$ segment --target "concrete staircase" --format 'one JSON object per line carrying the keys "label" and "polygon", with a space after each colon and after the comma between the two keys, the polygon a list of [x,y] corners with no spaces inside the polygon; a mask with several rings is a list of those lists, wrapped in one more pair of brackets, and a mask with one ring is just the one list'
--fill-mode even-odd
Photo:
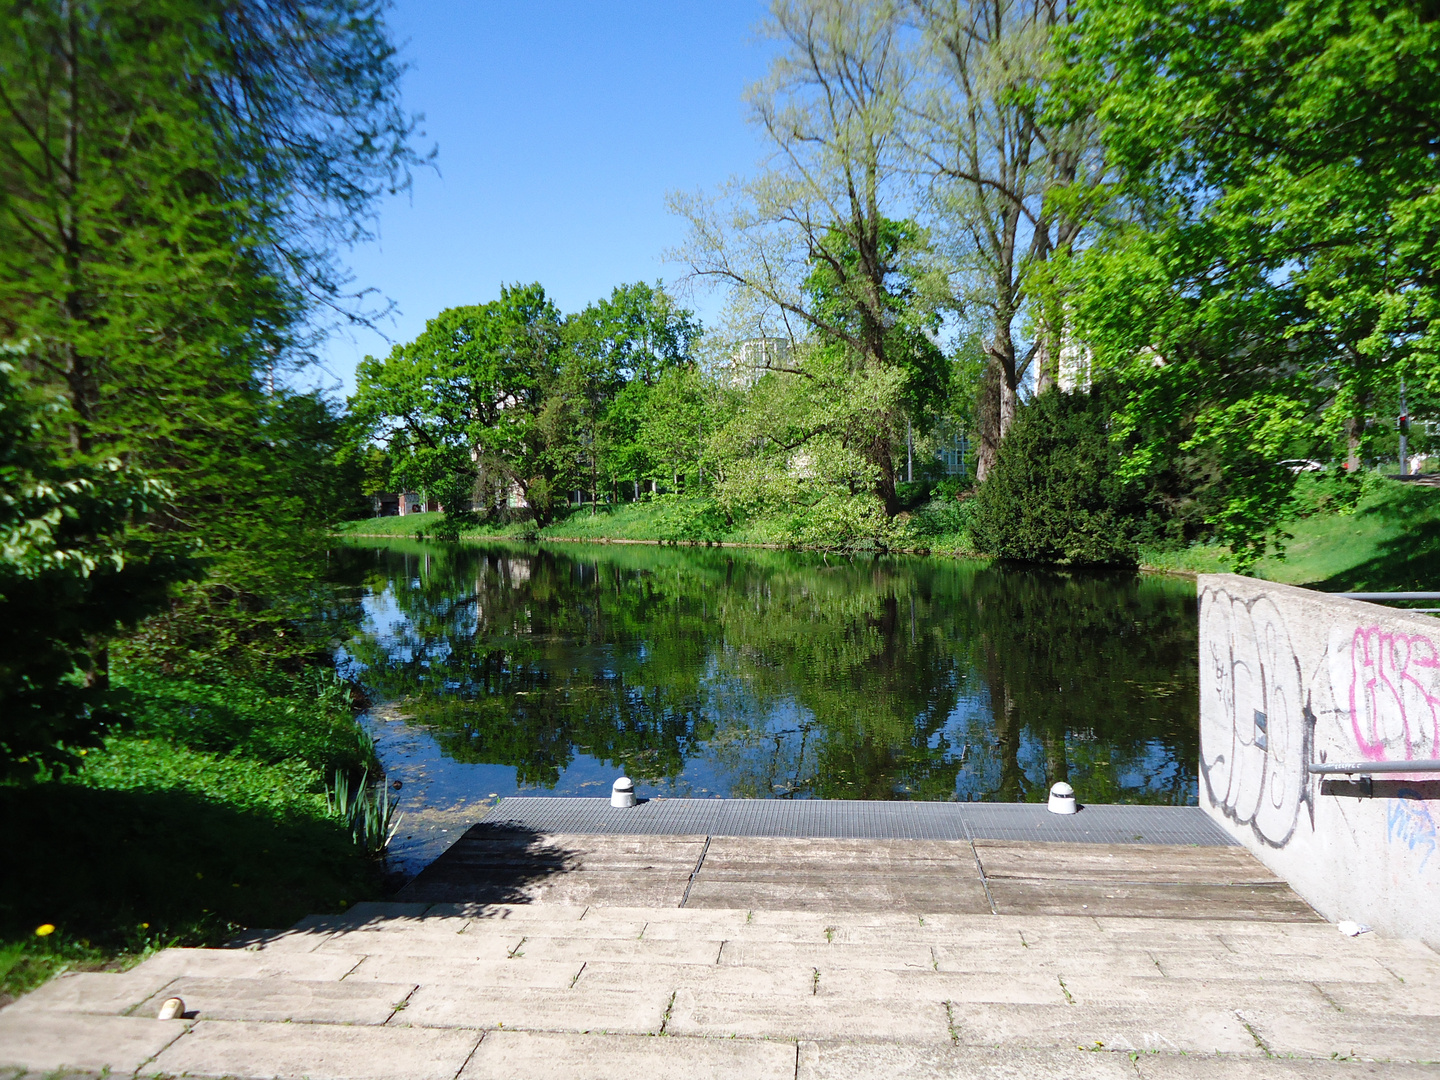
{"label": "concrete staircase", "polygon": [[[592,904],[360,904],[341,917],[310,917],[288,931],[261,932],[227,950],[166,950],[125,973],[65,975],[0,1012],[0,1064],[21,1073],[73,1072],[251,1077],[626,1080],[1002,1077],[1030,1080],[1355,1077],[1440,1078],[1440,955],[1420,942],[1346,937],[1324,922],[942,913],[938,914],[596,906]],[[164,998],[184,998],[185,1019],[153,1020]]]}

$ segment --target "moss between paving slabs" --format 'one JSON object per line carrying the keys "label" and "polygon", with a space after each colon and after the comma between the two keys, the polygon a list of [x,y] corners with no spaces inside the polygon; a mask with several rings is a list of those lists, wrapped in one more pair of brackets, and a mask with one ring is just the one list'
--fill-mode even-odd
{"label": "moss between paving slabs", "polygon": [[[371,765],[373,753],[343,696],[309,678],[187,680],[133,674],[119,680],[131,693],[135,727],[88,754],[77,774],[41,782],[0,784],[0,806],[6,826],[6,888],[0,896],[0,1004],[65,969],[118,970],[160,947],[221,944],[240,927],[282,927],[311,912],[335,911],[380,893],[379,867],[356,846],[347,827],[329,815],[323,787],[336,767],[354,771]],[[34,931],[47,925],[56,929],[42,937]]]}

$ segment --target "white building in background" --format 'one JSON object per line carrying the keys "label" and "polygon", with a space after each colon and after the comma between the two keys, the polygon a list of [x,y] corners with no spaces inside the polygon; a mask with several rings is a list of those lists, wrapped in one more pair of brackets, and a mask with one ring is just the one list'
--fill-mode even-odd
{"label": "white building in background", "polygon": [[1091,382],[1092,352],[1088,346],[1066,335],[1061,347],[1057,367],[1057,381],[1059,389],[1068,393],[1090,389]]}
{"label": "white building in background", "polygon": [[766,370],[783,366],[790,356],[791,346],[788,340],[775,337],[760,337],[741,342],[736,349],[727,367],[725,378],[732,386],[747,388],[753,385]]}

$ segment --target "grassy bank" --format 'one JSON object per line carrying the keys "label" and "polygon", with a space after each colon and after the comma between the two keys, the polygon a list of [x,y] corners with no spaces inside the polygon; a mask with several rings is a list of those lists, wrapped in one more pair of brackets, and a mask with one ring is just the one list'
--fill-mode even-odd
{"label": "grassy bank", "polygon": [[[1358,498],[1324,478],[1302,477],[1295,513],[1282,524],[1288,534],[1284,555],[1264,558],[1251,572],[1259,578],[1331,591],[1436,589],[1440,581],[1440,490],[1372,475],[1365,479]],[[462,534],[462,539],[597,540],[663,542],[697,542],[788,546],[793,543],[796,522],[776,517],[727,526],[702,501],[677,498],[582,510],[539,531],[525,523],[479,529]],[[937,499],[902,517],[902,547],[948,555],[975,556],[965,529],[966,507]],[[1222,547],[1200,544],[1186,549],[1142,548],[1140,561],[1146,569],[1188,573],[1224,572],[1234,567],[1230,553]],[[443,515],[434,513],[353,521],[342,526],[343,534],[408,537],[432,534]]]}
{"label": "grassy bank", "polygon": [[6,888],[0,896],[0,1004],[66,968],[118,970],[159,947],[220,944],[241,927],[282,927],[309,913],[332,911],[380,893],[379,870],[328,806],[326,787],[336,768],[353,775],[373,766],[373,748],[354,720],[346,687],[319,676],[192,680],[135,673],[118,675],[135,726],[90,752],[74,775],[0,786],[0,810],[6,823]]}
{"label": "grassy bank", "polygon": [[[735,523],[726,522],[711,500],[702,498],[664,497],[655,500],[597,507],[593,513],[587,506],[537,531],[531,523],[491,525],[461,533],[461,540],[502,539],[708,543],[784,547],[796,545],[796,536],[808,525],[801,515],[766,517]],[[965,508],[951,500],[936,499],[900,516],[898,546],[904,550],[927,550],[949,554],[974,554],[964,530]],[[341,535],[403,537],[432,536],[444,514],[422,513],[398,517],[360,519],[340,526]]]}
{"label": "grassy bank", "polygon": [[[1286,541],[1284,556],[1262,559],[1252,571],[1254,576],[1282,583],[1309,586],[1326,591],[1440,590],[1440,489],[1401,482],[1375,475],[1365,479],[1358,501],[1352,502],[1330,482],[1308,477],[1302,478],[1296,513],[1282,523],[1292,538]],[[1228,552],[1221,548],[1201,545],[1181,551],[1142,551],[1144,564],[1157,569],[1197,572],[1223,572],[1232,567]]]}

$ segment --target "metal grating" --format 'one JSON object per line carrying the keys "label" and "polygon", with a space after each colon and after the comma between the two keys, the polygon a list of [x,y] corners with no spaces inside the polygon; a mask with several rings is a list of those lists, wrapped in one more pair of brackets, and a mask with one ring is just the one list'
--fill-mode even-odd
{"label": "metal grating", "polygon": [[612,808],[606,798],[512,797],[501,800],[484,818],[483,826],[553,833],[640,835],[687,835],[956,840],[975,839],[1233,846],[1237,843],[1198,807],[1092,805],[1073,816],[1052,815],[1043,804],[849,801],[839,800],[650,799],[631,809]]}

